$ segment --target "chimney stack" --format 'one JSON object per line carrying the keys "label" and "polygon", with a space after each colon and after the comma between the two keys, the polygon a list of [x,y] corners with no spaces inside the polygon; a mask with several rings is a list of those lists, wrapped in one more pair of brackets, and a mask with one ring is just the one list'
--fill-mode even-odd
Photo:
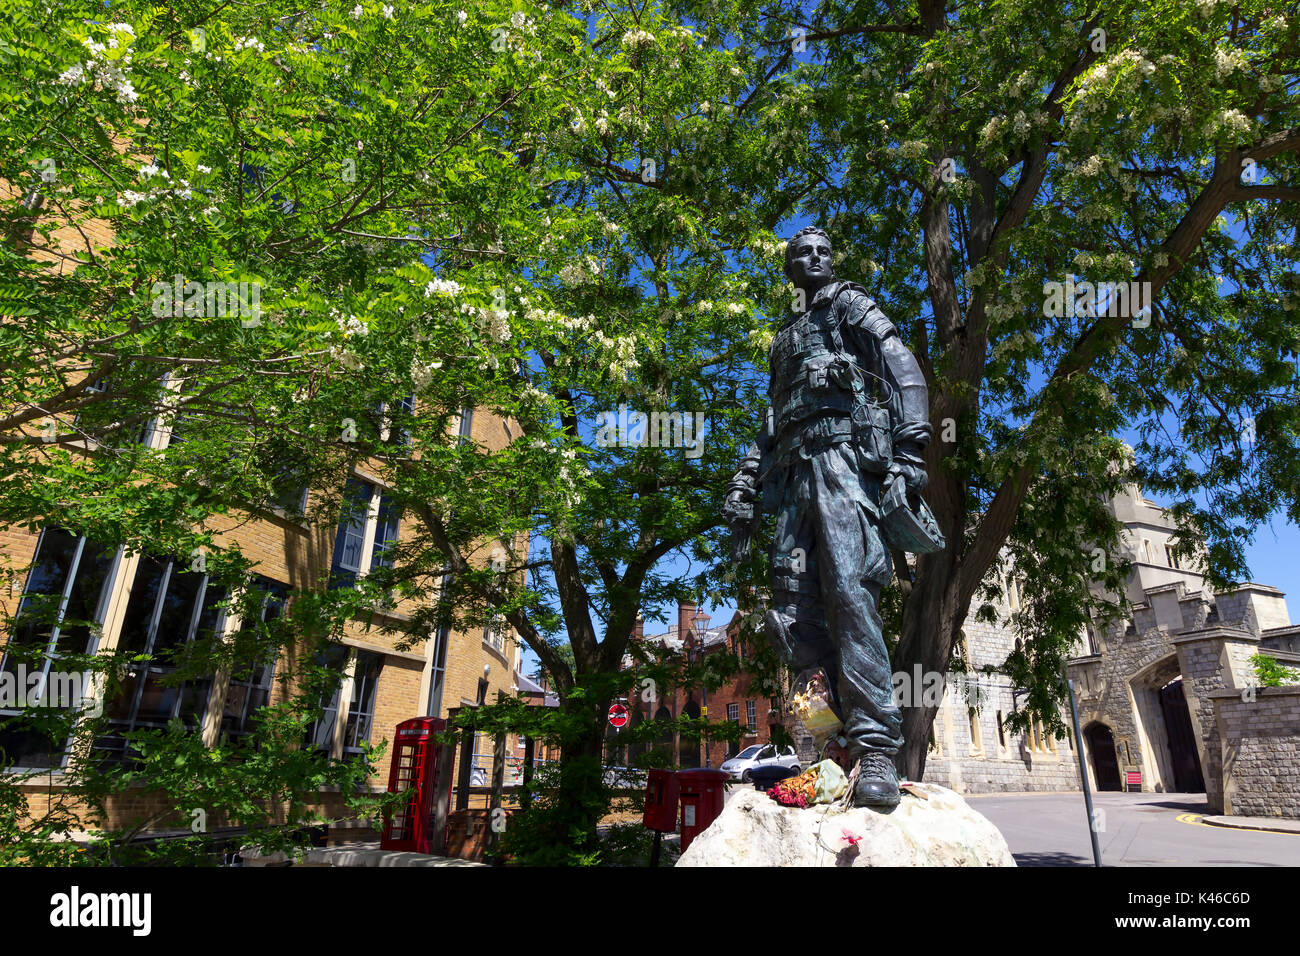
{"label": "chimney stack", "polygon": [[678,639],[684,642],[693,635],[693,621],[697,612],[697,605],[691,602],[679,601],[678,608],[678,622],[677,635]]}
{"label": "chimney stack", "polygon": [[631,637],[632,641],[641,641],[644,637],[644,619],[638,612]]}

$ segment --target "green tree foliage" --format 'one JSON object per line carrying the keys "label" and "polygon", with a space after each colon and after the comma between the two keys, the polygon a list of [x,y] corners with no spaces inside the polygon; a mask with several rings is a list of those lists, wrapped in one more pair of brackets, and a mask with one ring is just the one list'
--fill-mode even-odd
{"label": "green tree foliage", "polygon": [[1282,664],[1275,658],[1266,654],[1257,654],[1250,657],[1249,661],[1253,666],[1260,686],[1267,687],[1280,687],[1300,682],[1300,672],[1293,668],[1289,668]]}
{"label": "green tree foliage", "polygon": [[[234,546],[218,546],[209,522],[222,516],[290,514],[292,488],[339,489],[353,464],[376,450],[409,460],[402,398],[420,390],[427,434],[493,389],[462,373],[491,357],[489,330],[448,307],[445,323],[430,320],[441,301],[424,258],[431,248],[464,263],[492,263],[500,254],[498,229],[517,235],[536,187],[506,141],[527,131],[524,103],[547,115],[557,112],[536,59],[498,55],[490,29],[512,15],[508,8],[479,8],[472,21],[448,4],[305,11],[288,3],[241,6],[5,2],[0,37],[4,201],[0,261],[4,396],[0,420],[0,523],[60,528],[134,550],[206,557],[213,580],[238,589],[253,570]],[[294,825],[310,818],[300,800],[321,787],[364,778],[365,762],[322,768],[295,749],[320,702],[313,692],[286,709],[264,711],[256,733],[236,747],[201,753],[192,735],[156,733],[134,741],[141,758],[131,773],[102,775],[92,759],[70,764],[64,796],[90,800],[127,782],[164,789],[181,809],[199,805],[250,826],[273,821],[273,798],[292,798]],[[379,591],[307,587],[297,593],[285,626],[245,647],[191,648],[189,674],[209,674],[291,646],[297,654],[338,636],[343,620],[369,610]],[[126,661],[101,652],[75,661],[102,673],[111,700]],[[7,816],[6,835],[72,829],[67,815],[31,824]],[[30,713],[12,723],[41,723],[62,740],[74,713]],[[339,493],[319,495],[308,520],[332,523],[341,503]],[[79,720],[71,746],[94,739],[103,725]],[[562,59],[566,37],[548,34],[548,60]],[[27,569],[9,562],[5,572],[20,584]],[[22,802],[6,789],[6,809],[19,814]],[[447,354],[448,374],[432,377]]]}

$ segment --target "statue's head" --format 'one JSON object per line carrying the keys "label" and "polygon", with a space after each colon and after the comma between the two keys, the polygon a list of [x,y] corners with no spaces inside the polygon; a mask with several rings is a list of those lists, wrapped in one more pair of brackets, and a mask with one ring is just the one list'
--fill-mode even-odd
{"label": "statue's head", "polygon": [[785,259],[785,276],[797,287],[811,294],[833,280],[832,251],[830,239],[827,233],[819,227],[809,226],[796,233],[787,244]]}

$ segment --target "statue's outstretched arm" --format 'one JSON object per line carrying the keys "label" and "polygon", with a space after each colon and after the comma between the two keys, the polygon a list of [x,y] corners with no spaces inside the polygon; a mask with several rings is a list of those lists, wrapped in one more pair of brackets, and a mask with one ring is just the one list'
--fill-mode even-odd
{"label": "statue's outstretched arm", "polygon": [[[761,499],[759,492],[763,463],[770,447],[769,427],[765,425],[758,434],[727,487],[727,496],[723,509],[723,513],[732,532],[732,561],[738,563],[746,558],[750,549],[754,530],[761,517]],[[771,415],[769,408],[765,413],[765,421],[770,420]]]}

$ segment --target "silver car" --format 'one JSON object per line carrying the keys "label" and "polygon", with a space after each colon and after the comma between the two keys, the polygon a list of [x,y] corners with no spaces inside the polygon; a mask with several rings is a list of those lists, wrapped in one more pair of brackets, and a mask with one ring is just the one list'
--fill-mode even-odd
{"label": "silver car", "polygon": [[749,747],[722,763],[720,769],[728,773],[732,778],[746,783],[750,782],[750,771],[762,767],[773,767],[777,766],[796,771],[800,771],[800,764],[793,748],[788,746],[778,749],[773,744],[761,745],[756,744]]}

